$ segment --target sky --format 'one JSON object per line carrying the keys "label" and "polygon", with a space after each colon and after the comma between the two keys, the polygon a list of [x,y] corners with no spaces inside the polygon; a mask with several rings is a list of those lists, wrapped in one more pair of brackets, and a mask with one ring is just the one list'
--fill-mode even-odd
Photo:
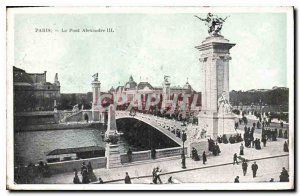
{"label": "sky", "polygon": [[[101,91],[108,91],[112,86],[125,85],[131,74],[136,82],[147,81],[154,86],[161,86],[165,75],[170,76],[171,85],[182,86],[188,81],[196,91],[201,91],[201,72],[200,53],[196,48],[208,35],[206,25],[194,16],[206,17],[206,13],[168,13],[162,14],[122,13],[92,14],[16,14],[14,20],[14,66],[24,69],[27,73],[41,73],[47,70],[47,81],[52,82],[57,72],[61,86],[61,93],[85,93],[91,90],[92,75],[98,72],[101,85]],[[231,50],[230,73],[229,86],[230,90],[269,89],[275,86],[287,87],[287,21],[285,13],[214,13],[221,17],[230,16],[223,25],[222,35],[232,43],[237,43]],[[95,32],[91,33],[83,32],[61,32],[62,30],[77,29],[102,29],[112,28],[114,32]],[[36,32],[36,28],[51,28],[52,33]]]}

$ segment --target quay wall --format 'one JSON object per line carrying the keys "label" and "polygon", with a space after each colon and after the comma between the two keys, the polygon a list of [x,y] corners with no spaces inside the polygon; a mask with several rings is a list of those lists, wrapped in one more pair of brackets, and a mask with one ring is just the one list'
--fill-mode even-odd
{"label": "quay wall", "polygon": [[35,125],[29,125],[23,126],[23,127],[16,130],[17,131],[21,132],[28,131],[36,131],[53,130],[71,129],[86,128],[100,128],[105,126],[99,122],[93,122],[85,123],[87,122],[83,122],[81,123],[65,123],[53,124]]}
{"label": "quay wall", "polygon": [[93,168],[94,169],[102,168],[106,168],[107,158],[105,157],[96,157],[98,158],[93,158],[85,159],[75,160],[60,162],[52,163],[48,163],[49,169],[52,175],[53,174],[57,174],[67,172],[72,172],[74,168],[75,169],[80,173],[81,166],[84,161],[86,164],[87,165],[90,161]]}

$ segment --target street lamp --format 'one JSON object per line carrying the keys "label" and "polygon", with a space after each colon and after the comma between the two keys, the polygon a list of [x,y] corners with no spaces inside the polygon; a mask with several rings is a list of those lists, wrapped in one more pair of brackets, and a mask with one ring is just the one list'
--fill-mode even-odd
{"label": "street lamp", "polygon": [[[186,169],[186,160],[184,150],[184,144],[187,138],[187,136],[185,132],[185,129],[183,129],[181,138],[183,142],[182,157],[182,169]],[[186,124],[184,120],[182,126],[185,127],[186,127]]]}
{"label": "street lamp", "polygon": [[261,119],[260,117],[261,120],[263,118],[262,111],[262,105],[263,103],[261,99],[259,99],[260,111],[260,115]]}

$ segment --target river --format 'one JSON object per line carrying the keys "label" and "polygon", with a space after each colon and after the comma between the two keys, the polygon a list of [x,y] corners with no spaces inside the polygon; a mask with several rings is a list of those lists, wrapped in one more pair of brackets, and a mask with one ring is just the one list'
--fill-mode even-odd
{"label": "river", "polygon": [[[22,164],[27,165],[30,163],[37,163],[40,161],[46,161],[46,155],[51,151],[56,149],[73,148],[77,147],[98,146],[105,147],[105,143],[102,138],[101,131],[98,129],[87,128],[83,129],[77,129],[55,130],[36,131],[30,132],[16,132],[14,140],[15,140],[15,159],[14,161],[16,165]],[[125,153],[129,147],[128,142],[121,136],[120,147],[120,152]],[[136,147],[129,146],[136,151],[146,150]]]}

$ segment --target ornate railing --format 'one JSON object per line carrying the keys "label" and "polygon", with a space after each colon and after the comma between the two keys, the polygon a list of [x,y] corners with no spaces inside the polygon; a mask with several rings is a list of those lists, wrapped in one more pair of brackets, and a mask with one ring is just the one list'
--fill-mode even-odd
{"label": "ornate railing", "polygon": [[[172,147],[174,148],[158,149],[156,151],[156,155],[155,157],[156,159],[169,157],[182,155],[181,154],[182,152],[182,147]],[[133,152],[132,155],[132,162],[148,160],[152,159],[151,158],[151,150],[147,150],[149,151],[145,151]],[[128,163],[129,159],[128,155],[126,153],[122,153],[120,156],[121,160],[121,163]],[[187,148],[185,147],[184,151],[186,155],[187,153]]]}

